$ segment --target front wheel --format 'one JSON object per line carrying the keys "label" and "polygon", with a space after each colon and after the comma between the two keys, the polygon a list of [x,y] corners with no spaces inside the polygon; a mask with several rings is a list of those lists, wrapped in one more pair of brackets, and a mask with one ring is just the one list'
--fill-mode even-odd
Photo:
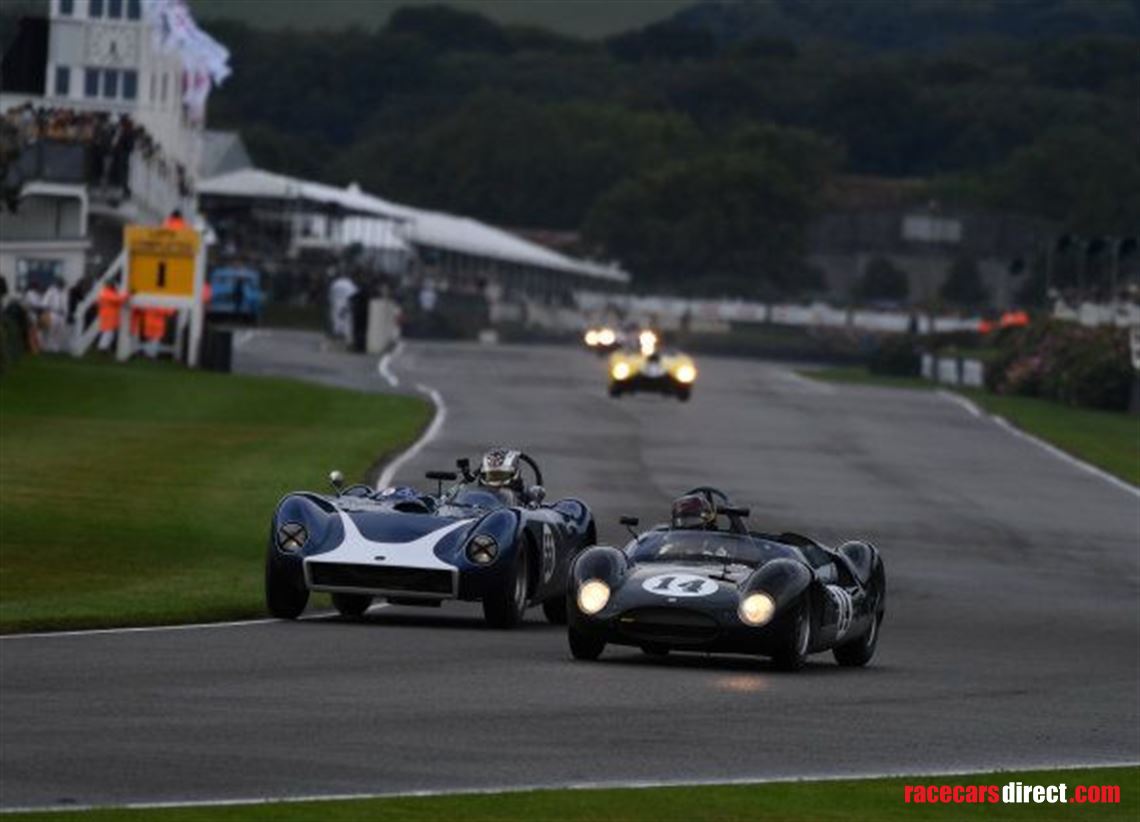
{"label": "front wheel", "polygon": [[565,625],[567,621],[567,602],[564,595],[559,595],[543,601],[543,612],[548,622],[553,625]]}
{"label": "front wheel", "polygon": [[682,402],[688,402],[691,396],[691,388],[685,387],[677,390],[677,398]]}
{"label": "front wheel", "polygon": [[512,572],[507,574],[499,588],[489,593],[483,600],[483,608],[485,620],[491,627],[506,629],[515,627],[522,622],[527,603],[527,588],[528,582],[527,553],[525,547],[520,544]]}
{"label": "front wheel", "polygon": [[274,548],[271,544],[266,564],[265,583],[265,593],[267,609],[273,617],[281,619],[295,619],[305,610],[309,597],[309,591],[302,581],[297,580],[279,563],[274,561],[273,552]]}
{"label": "front wheel", "polygon": [[605,647],[604,641],[580,632],[570,626],[568,630],[568,640],[571,653],[574,659],[588,661],[592,661],[599,658]]}
{"label": "front wheel", "polygon": [[845,667],[858,667],[866,665],[874,655],[879,635],[879,629],[883,616],[881,612],[873,618],[869,627],[860,637],[837,647],[833,649],[833,654],[838,664]]}
{"label": "front wheel", "polygon": [[780,670],[791,671],[800,670],[805,665],[811,640],[811,624],[809,603],[806,594],[795,608],[793,625],[781,648],[772,657],[775,666]]}
{"label": "front wheel", "polygon": [[342,616],[351,617],[361,617],[371,605],[373,597],[369,595],[345,593],[333,593],[331,598],[335,608]]}

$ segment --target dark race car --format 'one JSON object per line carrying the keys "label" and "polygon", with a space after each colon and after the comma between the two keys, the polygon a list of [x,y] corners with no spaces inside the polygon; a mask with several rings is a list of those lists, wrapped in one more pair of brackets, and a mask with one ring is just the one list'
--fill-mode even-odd
{"label": "dark race car", "polygon": [[[377,490],[362,484],[343,489],[334,475],[335,495],[299,492],[284,497],[272,517],[266,565],[266,599],[269,612],[279,618],[297,618],[305,608],[311,591],[329,592],[338,611],[347,616],[361,616],[377,597],[395,604],[437,606],[447,599],[481,601],[487,622],[499,628],[519,624],[527,607],[541,603],[548,620],[559,625],[565,621],[565,590],[572,557],[596,540],[593,516],[585,504],[572,498],[544,504],[543,476],[534,460],[519,451],[496,449],[488,452],[473,473],[467,460],[457,461],[461,472],[429,472],[428,478],[439,482],[435,494],[422,494],[408,487]],[[534,485],[525,486],[520,472],[523,464],[533,472]],[[443,482],[456,482],[444,491]]]}
{"label": "dark race car", "polygon": [[[745,523],[749,510],[734,505],[717,488],[699,487],[675,501],[671,523],[639,534],[621,550],[606,546],[591,547],[574,559],[567,596],[569,648],[576,659],[595,660],[609,643],[638,646],[651,655],[673,650],[750,654],[771,657],[778,667],[790,670],[801,668],[809,654],[830,650],[841,666],[863,666],[875,653],[885,606],[885,572],[878,550],[864,541],[845,542],[834,551],[805,536],[789,533],[774,535],[750,531]],[[623,518],[622,522],[632,529],[637,519]]]}

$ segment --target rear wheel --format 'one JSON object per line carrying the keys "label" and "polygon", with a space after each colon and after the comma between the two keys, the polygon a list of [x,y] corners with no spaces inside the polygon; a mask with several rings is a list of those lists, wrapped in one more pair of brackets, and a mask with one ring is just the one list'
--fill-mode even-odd
{"label": "rear wheel", "polygon": [[784,646],[771,657],[777,669],[788,671],[795,671],[801,669],[806,661],[811,640],[811,622],[807,596],[805,595],[796,607],[793,625],[784,641]]}
{"label": "rear wheel", "polygon": [[348,617],[358,617],[364,614],[371,605],[373,597],[369,595],[345,593],[332,593],[332,602],[337,611],[342,615]]}
{"label": "rear wheel", "polygon": [[489,593],[483,600],[483,609],[486,622],[492,627],[505,629],[515,627],[522,621],[526,608],[528,579],[527,552],[524,545],[519,547],[512,572],[506,575],[499,589]]}
{"label": "rear wheel", "polygon": [[543,612],[548,622],[554,625],[564,625],[567,621],[567,603],[564,595],[559,595],[543,601]]}
{"label": "rear wheel", "polygon": [[838,664],[847,667],[858,667],[866,665],[874,655],[879,635],[879,628],[884,614],[880,612],[875,617],[866,631],[858,638],[833,649],[833,654]]}
{"label": "rear wheel", "polygon": [[282,567],[282,563],[274,561],[273,553],[276,549],[271,545],[267,556],[265,580],[265,593],[267,609],[273,617],[283,619],[295,619],[304,611],[308,601],[309,593],[302,580],[296,579],[297,574],[289,574],[287,568]]}
{"label": "rear wheel", "polygon": [[580,632],[571,626],[568,630],[568,638],[570,650],[573,657],[578,660],[592,661],[598,659],[606,646],[604,641]]}

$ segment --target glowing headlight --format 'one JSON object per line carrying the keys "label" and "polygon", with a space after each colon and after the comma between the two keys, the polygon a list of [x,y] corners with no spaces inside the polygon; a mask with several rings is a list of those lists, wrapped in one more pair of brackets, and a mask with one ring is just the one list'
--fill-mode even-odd
{"label": "glowing headlight", "polygon": [[741,620],[746,624],[756,627],[761,626],[770,621],[775,610],[775,603],[771,596],[765,593],[752,593],[741,601],[738,612]]}
{"label": "glowing headlight", "polygon": [[647,356],[652,354],[656,349],[658,342],[658,338],[655,332],[648,330],[640,332],[639,339],[639,345],[643,354]]}
{"label": "glowing headlight", "polygon": [[484,534],[474,537],[468,545],[467,550],[467,556],[474,563],[480,565],[487,565],[494,561],[497,555],[498,549],[497,543],[493,537]]}
{"label": "glowing headlight", "polygon": [[624,362],[619,362],[613,365],[611,373],[615,380],[623,380],[629,378],[631,371],[630,366]]}
{"label": "glowing headlight", "polygon": [[280,550],[291,553],[301,550],[306,543],[308,538],[307,531],[302,524],[294,522],[288,522],[281,525],[276,533],[277,544]]}
{"label": "glowing headlight", "polygon": [[686,383],[691,383],[695,381],[697,374],[695,367],[689,364],[682,364],[677,370],[676,377],[679,382]]}
{"label": "glowing headlight", "polygon": [[599,341],[599,333],[595,330],[592,329],[587,331],[584,338],[586,345],[593,347],[598,345]]}
{"label": "glowing headlight", "polygon": [[606,328],[599,331],[597,335],[597,340],[598,344],[605,346],[613,345],[616,339],[615,332],[611,329]]}
{"label": "glowing headlight", "polygon": [[594,579],[586,582],[579,588],[577,599],[579,610],[586,615],[596,614],[604,608],[610,597],[610,589],[607,583]]}

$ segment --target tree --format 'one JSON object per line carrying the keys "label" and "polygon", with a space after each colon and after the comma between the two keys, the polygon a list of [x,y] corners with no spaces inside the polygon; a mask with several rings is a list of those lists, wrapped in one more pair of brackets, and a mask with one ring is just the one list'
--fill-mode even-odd
{"label": "tree", "polygon": [[909,283],[906,273],[894,265],[889,259],[878,257],[871,260],[866,266],[856,289],[856,296],[869,300],[905,301],[909,294]]}
{"label": "tree", "polygon": [[982,281],[976,261],[967,257],[959,257],[952,264],[947,278],[940,290],[940,296],[948,302],[963,308],[977,308],[983,306],[989,299],[988,291]]}

